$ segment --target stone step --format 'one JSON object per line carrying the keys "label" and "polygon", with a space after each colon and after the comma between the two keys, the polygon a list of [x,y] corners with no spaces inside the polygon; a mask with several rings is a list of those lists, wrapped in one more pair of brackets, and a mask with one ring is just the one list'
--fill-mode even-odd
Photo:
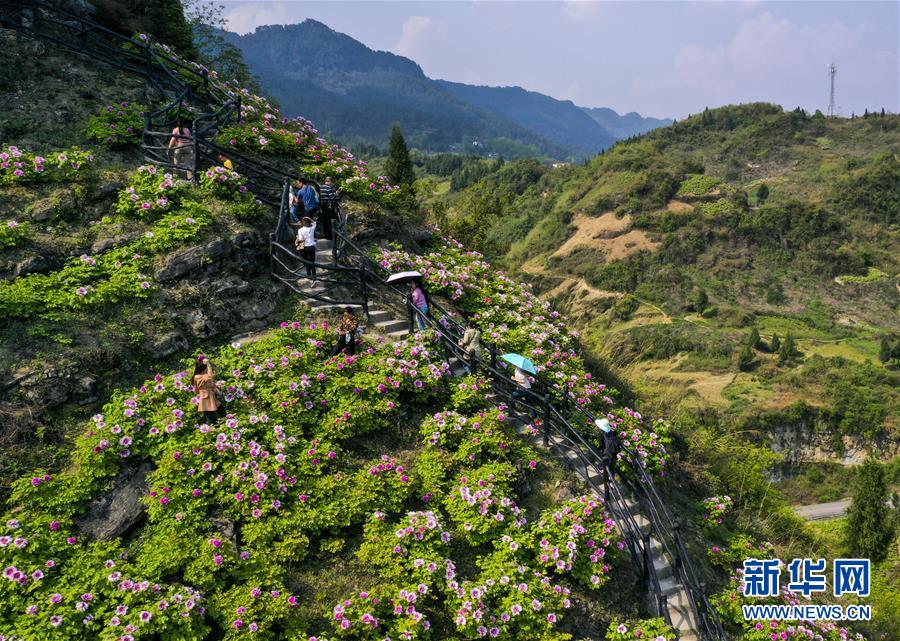
{"label": "stone step", "polygon": [[387,320],[374,323],[374,326],[383,332],[389,334],[403,330],[407,330],[408,334],[408,322],[394,319]]}
{"label": "stone step", "polygon": [[397,331],[385,333],[389,340],[394,341],[398,341],[406,339],[409,335],[408,329]]}
{"label": "stone step", "polygon": [[681,584],[676,579],[674,576],[668,576],[659,580],[661,593],[667,596],[683,591]]}
{"label": "stone step", "polygon": [[329,254],[334,245],[333,240],[322,239],[318,239],[316,244],[317,250],[329,250]]}
{"label": "stone step", "polygon": [[664,556],[662,556],[653,558],[653,565],[657,575],[660,580],[673,576],[673,569],[671,565]]}
{"label": "stone step", "polygon": [[392,316],[391,312],[384,310],[374,310],[370,307],[369,317],[369,321],[374,324],[385,321],[390,320]]}

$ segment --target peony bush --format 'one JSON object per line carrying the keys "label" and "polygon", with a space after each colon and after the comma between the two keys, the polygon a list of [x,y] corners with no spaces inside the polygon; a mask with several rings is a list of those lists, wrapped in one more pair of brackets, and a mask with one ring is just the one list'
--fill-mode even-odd
{"label": "peony bush", "polygon": [[0,185],[5,184],[33,182],[49,182],[71,180],[90,167],[95,159],[91,151],[83,151],[76,147],[59,151],[49,152],[45,155],[35,154],[21,150],[17,147],[11,145],[0,152]]}
{"label": "peony bush", "polygon": [[92,141],[102,143],[112,148],[126,148],[140,145],[144,126],[144,113],[147,108],[142,105],[125,101],[120,101],[114,104],[108,104],[96,115],[89,119],[85,132],[86,137]]}

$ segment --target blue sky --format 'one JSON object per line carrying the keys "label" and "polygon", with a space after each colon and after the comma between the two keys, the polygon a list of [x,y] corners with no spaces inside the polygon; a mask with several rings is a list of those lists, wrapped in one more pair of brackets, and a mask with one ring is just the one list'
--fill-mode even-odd
{"label": "blue sky", "polygon": [[606,106],[622,112],[637,111],[645,115],[680,118],[709,106],[762,100],[824,112],[828,103],[827,64],[833,60],[837,66],[836,99],[839,114],[861,113],[866,108],[900,112],[900,1],[871,2],[815,1],[775,2],[734,0],[729,2],[611,2],[573,1],[561,2],[459,0],[438,2],[363,0],[301,1],[285,2],[251,1],[223,3],[231,29],[244,34],[263,24],[292,24],[311,17],[376,49],[390,51],[413,58],[430,77],[477,84],[500,86],[516,85],[588,106]]}

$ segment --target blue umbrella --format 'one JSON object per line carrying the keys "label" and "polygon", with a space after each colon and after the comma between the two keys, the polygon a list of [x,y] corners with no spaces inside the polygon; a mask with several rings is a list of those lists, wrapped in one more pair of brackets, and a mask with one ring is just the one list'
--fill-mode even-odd
{"label": "blue umbrella", "polygon": [[535,375],[537,374],[535,366],[531,360],[517,353],[508,353],[501,356],[502,359],[519,368],[531,374]]}

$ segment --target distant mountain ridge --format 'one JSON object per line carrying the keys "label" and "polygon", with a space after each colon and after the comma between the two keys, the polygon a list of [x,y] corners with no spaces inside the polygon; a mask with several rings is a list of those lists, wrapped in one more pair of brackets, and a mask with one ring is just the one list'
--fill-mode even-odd
{"label": "distant mountain ridge", "polygon": [[248,34],[223,33],[226,41],[240,49],[250,69],[280,103],[287,114],[304,116],[315,122],[321,130],[349,145],[357,143],[384,145],[390,125],[399,122],[410,145],[430,151],[466,151],[476,149],[480,153],[497,153],[507,157],[546,156],[561,160],[581,160],[613,145],[616,141],[670,122],[643,118],[634,112],[622,117],[608,109],[584,109],[571,103],[517,87],[483,87],[428,78],[416,62],[389,52],[377,51],[310,18],[299,24],[263,26]]}

